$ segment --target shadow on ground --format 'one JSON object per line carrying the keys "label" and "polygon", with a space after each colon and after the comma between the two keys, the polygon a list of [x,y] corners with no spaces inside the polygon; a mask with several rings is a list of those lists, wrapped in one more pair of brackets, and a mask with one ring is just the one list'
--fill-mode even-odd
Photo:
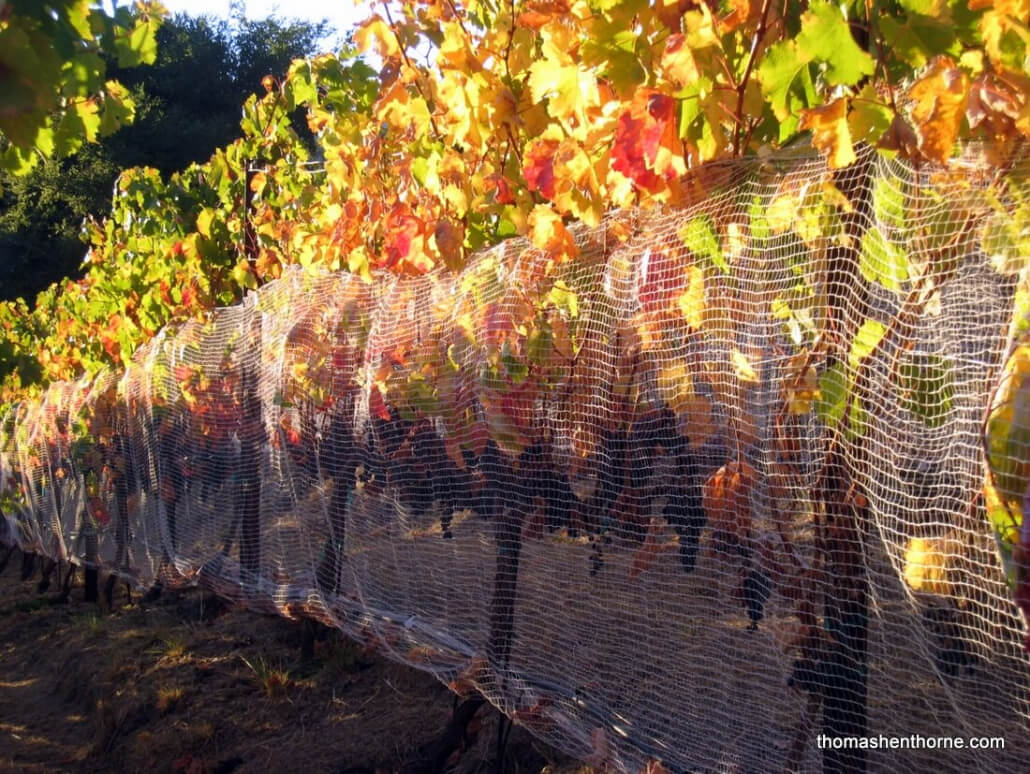
{"label": "shadow on ground", "polygon": [[[81,584],[63,602],[58,591],[38,592],[39,572],[26,582],[19,575],[20,558],[16,554],[0,578],[0,770],[23,772],[170,772],[174,774],[213,774],[302,771],[380,774],[409,767],[423,748],[441,736],[455,704],[447,688],[428,675],[394,664],[333,632],[322,632],[311,659],[300,658],[301,625],[284,619],[224,608],[198,590],[166,595],[147,603],[136,594],[127,602],[124,586],[117,591],[112,610],[83,602]],[[505,750],[503,770],[523,774],[558,769],[569,772],[577,766],[516,727]],[[468,747],[450,766],[455,772],[496,771],[496,713],[490,709]]]}

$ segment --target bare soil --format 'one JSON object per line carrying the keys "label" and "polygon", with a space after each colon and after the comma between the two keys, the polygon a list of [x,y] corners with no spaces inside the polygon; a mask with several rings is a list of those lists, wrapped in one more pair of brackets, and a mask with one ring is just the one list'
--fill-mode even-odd
{"label": "bare soil", "polygon": [[[255,772],[327,772],[380,774],[409,768],[446,727],[454,707],[452,692],[429,675],[394,663],[325,629],[316,641],[314,658],[301,659],[301,623],[228,608],[200,590],[168,593],[151,602],[119,585],[111,609],[82,601],[81,570],[66,602],[55,572],[48,590],[39,592],[40,569],[28,581],[20,580],[21,556],[15,552],[0,579],[0,772],[170,772],[174,774],[219,774]],[[500,767],[496,762],[498,713],[486,707],[473,723],[465,750],[451,758],[450,769],[465,774],[482,770],[522,774],[576,770],[576,765],[515,727],[511,732]]]}

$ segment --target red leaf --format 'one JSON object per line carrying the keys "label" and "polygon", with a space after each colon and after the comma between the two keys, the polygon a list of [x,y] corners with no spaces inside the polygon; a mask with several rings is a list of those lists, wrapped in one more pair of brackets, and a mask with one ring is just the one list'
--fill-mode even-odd
{"label": "red leaf", "polygon": [[409,260],[411,256],[413,243],[420,234],[422,222],[408,211],[406,207],[394,207],[387,216],[385,223],[386,236],[384,246],[387,258],[387,266],[392,269]]}
{"label": "red leaf", "polygon": [[640,189],[655,192],[685,172],[681,143],[678,137],[676,101],[671,97],[649,88],[639,88],[634,96],[631,106],[619,116],[612,155],[612,167],[632,180]]}
{"label": "red leaf", "polygon": [[495,200],[499,204],[514,204],[516,201],[509,182],[503,175],[497,174],[488,176],[485,180],[485,190],[488,192],[493,191]]}
{"label": "red leaf", "polygon": [[559,141],[549,139],[534,142],[525,152],[523,166],[523,173],[530,190],[538,192],[549,200],[553,200],[555,196],[554,160],[559,146]]}
{"label": "red leaf", "polygon": [[371,414],[385,421],[389,421],[391,416],[380,391],[377,386],[372,386],[369,397],[369,410]]}

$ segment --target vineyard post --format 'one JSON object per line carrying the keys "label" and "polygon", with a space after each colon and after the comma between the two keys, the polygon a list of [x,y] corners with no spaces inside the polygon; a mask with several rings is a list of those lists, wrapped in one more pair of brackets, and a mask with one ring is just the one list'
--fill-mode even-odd
{"label": "vineyard post", "polygon": [[113,590],[119,570],[128,569],[128,526],[129,522],[128,503],[128,496],[129,484],[126,474],[126,467],[129,463],[129,458],[126,438],[120,431],[113,436],[113,447],[115,455],[112,466],[116,507],[113,517],[115,520],[115,539],[116,545],[115,572],[109,577],[107,594],[109,605],[113,594]]}
{"label": "vineyard post", "polygon": [[[827,679],[823,710],[823,735],[832,740],[866,737],[868,733],[867,682],[868,663],[869,581],[862,552],[862,536],[865,531],[865,511],[862,498],[850,484],[842,455],[835,449],[828,460],[824,490],[826,567],[831,584],[825,596],[824,625],[833,638],[834,645],[829,650],[824,670]],[[832,744],[823,749],[823,765],[825,774],[860,774],[866,771],[867,763],[865,749],[835,748]]]}
{"label": "vineyard post", "polygon": [[[239,551],[242,579],[246,582],[257,582],[261,556],[260,513],[261,462],[263,455],[263,443],[262,408],[258,390],[258,379],[259,363],[250,362],[251,357],[240,363],[242,398],[241,416],[238,426],[239,454],[239,467],[236,473],[237,483],[237,519],[240,525],[240,546]],[[245,352],[253,354],[259,361],[261,348],[261,314],[256,307],[252,307],[248,334],[243,346]]]}
{"label": "vineyard post", "polygon": [[495,668],[502,668],[507,665],[514,633],[514,612],[521,543],[521,518],[517,509],[502,506],[496,522],[496,566],[493,597],[491,603],[491,612],[489,636],[489,656]]}
{"label": "vineyard post", "polygon": [[484,471],[488,490],[492,496],[495,524],[496,558],[494,589],[490,607],[490,618],[488,655],[494,669],[504,669],[508,663],[515,627],[514,615],[521,544],[522,520],[521,503],[510,503],[510,493],[515,491],[510,463],[492,444],[484,453]]}
{"label": "vineyard post", "polygon": [[[258,376],[261,353],[261,313],[254,304],[250,309],[250,321],[249,332],[242,345],[245,353],[257,359],[254,363],[250,357],[240,361],[242,400],[241,415],[238,427],[239,453],[239,468],[236,473],[238,485],[236,506],[240,530],[240,549],[241,580],[256,583],[260,565],[260,473],[263,441],[262,408],[258,392]],[[256,259],[257,245],[252,220],[251,183],[255,171],[249,162],[246,167],[244,200],[244,250],[247,260],[252,266]]]}
{"label": "vineyard post", "polygon": [[[850,407],[836,427],[837,436],[833,441],[823,468],[821,497],[824,507],[821,541],[829,583],[824,600],[824,627],[834,640],[823,669],[828,681],[823,697],[823,735],[831,739],[866,736],[868,732],[867,674],[868,670],[869,579],[863,552],[863,537],[866,532],[866,500],[853,481],[851,471],[858,469],[853,458],[850,467],[840,447],[842,428],[850,422]],[[850,348],[858,333],[859,324],[869,313],[868,291],[859,273],[861,236],[872,215],[872,180],[875,169],[869,153],[855,164],[834,174],[833,184],[851,204],[840,213],[842,227],[848,238],[830,247],[827,280],[828,323],[839,345]],[[822,751],[825,774],[860,774],[866,771],[867,758],[864,750],[827,747]],[[855,400],[859,398],[866,380],[859,375],[855,380]],[[847,363],[851,352],[834,352],[835,359]],[[861,456],[860,437],[854,453]]]}
{"label": "vineyard post", "polygon": [[84,588],[84,601],[95,603],[99,601],[99,573],[97,564],[98,560],[98,549],[96,531],[91,523],[85,523],[83,527],[85,550]]}

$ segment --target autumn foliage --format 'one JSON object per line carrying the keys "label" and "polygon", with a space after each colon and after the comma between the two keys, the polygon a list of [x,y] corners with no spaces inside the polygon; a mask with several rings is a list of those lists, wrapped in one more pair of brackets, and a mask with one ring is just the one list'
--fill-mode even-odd
{"label": "autumn foliage", "polygon": [[[121,178],[111,218],[87,226],[91,246],[85,276],[43,293],[32,310],[12,303],[0,308],[0,322],[13,352],[5,357],[9,398],[37,371],[45,382],[123,361],[166,322],[189,318],[276,277],[287,263],[347,270],[369,277],[377,269],[412,275],[442,264],[461,268],[471,251],[521,233],[560,261],[576,258],[569,222],[597,223],[611,208],[680,202],[683,172],[711,159],[749,154],[793,142],[804,132],[835,168],[853,162],[855,143],[870,143],[911,158],[943,162],[966,137],[990,138],[1000,153],[1030,133],[1026,0],[955,2],[809,3],[570,0],[494,3],[406,0],[398,6],[380,5],[354,36],[360,49],[382,63],[377,73],[361,62],[330,54],[294,63],[287,74],[265,78],[262,94],[245,105],[241,140],[166,181],[151,169],[130,170]],[[317,167],[290,123],[302,115],[317,138]]]}
{"label": "autumn foliage", "polygon": [[[369,412],[383,421],[432,408],[459,428],[468,419],[458,379],[445,366],[462,347],[481,347],[493,375],[480,392],[486,428],[470,449],[479,454],[488,432],[504,453],[517,457],[533,445],[525,410],[548,384],[549,369],[588,365],[591,349],[576,326],[578,299],[563,278],[583,259],[575,225],[603,226],[614,244],[628,239],[633,227],[610,213],[619,209],[692,206],[733,184],[718,167],[697,172],[707,162],[809,144],[825,157],[831,175],[812,188],[790,179],[764,212],[748,212],[749,229],[701,214],[651,247],[628,346],[655,347],[678,325],[694,333],[740,323],[742,303],[712,279],[731,270],[726,257],[758,233],[796,239],[816,256],[823,238],[856,248],[859,275],[893,293],[925,291],[915,260],[872,231],[854,245],[844,220],[857,204],[835,186],[831,172],[852,166],[868,145],[913,164],[944,164],[969,140],[985,140],[987,162],[1007,159],[1030,136],[1028,0],[773,3],[769,0],[529,0],[500,5],[482,0],[404,0],[380,4],[355,33],[356,52],[295,61],[285,74],[270,74],[244,106],[240,140],[167,179],[149,167],[129,170],[120,177],[111,217],[85,225],[90,244],[83,276],[43,292],[33,305],[0,305],[2,401],[16,400],[42,384],[129,363],[134,352],[166,325],[197,319],[280,276],[288,265],[373,277],[469,269],[474,252],[519,234],[544,256],[520,282],[528,294],[488,308],[441,308],[434,353],[399,346],[382,354],[369,394]],[[804,415],[821,395],[830,420],[854,422],[862,409],[840,363],[819,373],[811,361],[818,331],[796,329],[793,387],[785,397],[785,416]],[[754,475],[737,460],[707,483],[705,507],[726,549],[750,550],[745,500]],[[689,362],[660,369],[655,383],[680,430],[708,426],[711,405],[696,390]],[[194,396],[199,433],[210,417],[238,413],[237,387],[197,373],[180,375],[184,396]],[[1025,242],[1019,219],[978,234],[1009,273]],[[870,318],[842,345],[853,370],[886,338],[885,326]],[[305,389],[327,400],[350,387],[317,377],[324,364],[310,359],[292,364]],[[572,423],[575,459],[586,459],[605,446],[604,430],[588,417]],[[742,387],[725,401],[741,409],[754,382],[753,354],[734,347],[729,367]],[[638,514],[646,539],[637,572],[670,544],[661,528]],[[498,282],[488,261],[463,276],[464,292]],[[932,229],[925,234],[944,279],[956,270]],[[974,217],[973,193],[952,203],[955,222]],[[881,217],[902,227],[905,214],[884,194]],[[754,440],[745,417],[734,429],[738,446]],[[591,385],[572,381],[570,394],[589,404]],[[315,141],[312,149],[296,131],[303,120]]]}

